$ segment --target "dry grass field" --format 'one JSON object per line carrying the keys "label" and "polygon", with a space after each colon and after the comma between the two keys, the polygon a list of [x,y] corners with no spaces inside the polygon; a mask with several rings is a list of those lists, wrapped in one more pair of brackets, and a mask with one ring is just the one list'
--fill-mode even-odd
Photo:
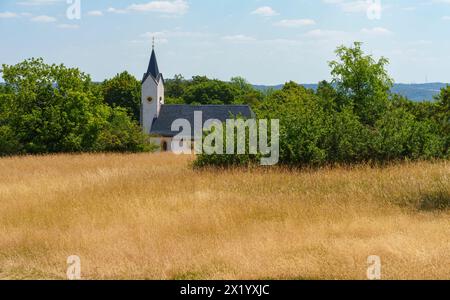
{"label": "dry grass field", "polygon": [[450,162],[404,164],[383,168],[362,167],[325,169],[314,171],[290,171],[279,168],[246,170],[193,170],[190,166],[192,157],[163,154],[111,155],[72,155],[6,158],[0,159],[0,279],[65,279],[68,255],[81,256],[82,279],[366,279],[367,257],[375,254],[382,258],[382,275],[384,279],[450,279]]}

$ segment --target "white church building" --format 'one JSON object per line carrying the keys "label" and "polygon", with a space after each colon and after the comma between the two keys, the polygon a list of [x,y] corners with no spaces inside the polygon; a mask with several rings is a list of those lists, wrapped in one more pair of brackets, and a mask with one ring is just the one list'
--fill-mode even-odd
{"label": "white church building", "polygon": [[[254,114],[248,105],[204,105],[200,106],[184,105],[165,105],[165,99],[164,78],[158,67],[155,51],[153,47],[149,64],[146,72],[143,77],[142,84],[141,114],[140,119],[144,133],[150,135],[153,142],[161,146],[161,151],[172,151],[171,147],[172,139],[180,133],[172,130],[172,125],[175,120],[180,119],[185,119],[190,122],[192,129],[190,140],[194,141],[194,113],[202,111],[203,121],[214,119],[223,122],[233,116],[240,116],[244,118],[254,118]],[[192,149],[192,142],[184,146]]]}

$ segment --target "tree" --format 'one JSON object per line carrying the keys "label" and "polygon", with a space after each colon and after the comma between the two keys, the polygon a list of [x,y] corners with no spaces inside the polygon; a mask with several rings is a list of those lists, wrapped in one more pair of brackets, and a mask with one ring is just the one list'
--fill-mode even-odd
{"label": "tree", "polygon": [[440,125],[442,129],[443,134],[446,140],[446,150],[448,155],[450,155],[450,86],[448,86],[441,90],[440,94],[436,97],[437,103],[437,113],[435,117]]}
{"label": "tree", "polygon": [[180,75],[176,75],[174,79],[170,79],[166,80],[165,88],[166,92],[166,104],[189,104],[193,105],[228,104],[236,104],[240,105],[245,104],[256,106],[263,101],[264,96],[261,92],[257,90],[242,77],[235,77],[231,78],[230,82],[226,82],[215,79],[210,79],[205,76],[195,76],[190,80],[186,80]]}
{"label": "tree", "polygon": [[176,75],[175,74],[174,79],[166,80],[165,88],[166,98],[172,98],[179,99],[183,97],[185,90],[188,86],[188,82],[186,81],[182,75]]}
{"label": "tree", "polygon": [[[105,104],[101,95],[92,83],[90,77],[77,69],[67,68],[63,65],[46,65],[42,59],[30,59],[13,66],[4,65],[4,77],[7,89],[12,92],[0,96],[0,124],[2,136],[1,142],[6,146],[0,149],[0,154],[29,153],[41,153],[93,151],[109,151],[109,145],[105,142],[99,142],[99,138],[104,131],[111,127],[113,119],[110,117],[122,113],[122,108],[112,108]],[[117,127],[123,134],[117,134],[113,144],[120,143],[127,146],[127,151],[140,151],[146,143],[143,135],[138,139],[129,140],[126,136],[132,133],[135,137],[137,125],[135,121],[128,120],[136,125]]]}
{"label": "tree", "polygon": [[233,87],[237,94],[235,96],[234,104],[245,104],[254,107],[263,101],[263,94],[259,91],[254,88],[245,78],[241,77],[232,77],[230,81],[231,86]]}
{"label": "tree", "polygon": [[[336,52],[339,60],[330,63],[334,79],[332,83],[320,82],[316,92],[293,82],[287,82],[281,90],[271,92],[254,110],[259,119],[278,119],[280,123],[280,163],[291,166],[302,167],[320,166],[339,163],[352,164],[364,162],[372,162],[383,163],[391,161],[410,159],[433,159],[448,156],[449,134],[449,121],[450,87],[442,91],[437,103],[428,103],[416,104],[397,95],[391,95],[389,92],[392,82],[385,69],[388,60],[382,58],[377,61],[362,52],[360,43],[355,43],[353,48],[339,47]],[[197,158],[198,166],[213,165],[223,166],[236,165],[246,165],[255,161],[248,155],[213,156],[209,157],[202,155]],[[239,79],[231,83],[235,86],[245,86],[245,82]]]}
{"label": "tree", "polygon": [[193,83],[188,87],[183,98],[184,98],[186,104],[201,105],[224,104],[231,104],[235,101],[235,96],[237,93],[236,89],[229,84],[225,82],[217,80],[211,80],[199,77],[193,79]]}
{"label": "tree", "polygon": [[356,41],[353,47],[349,47],[341,46],[337,48],[336,53],[338,60],[330,62],[331,72],[333,79],[333,83],[336,87],[338,94],[337,103],[339,108],[351,106],[364,124],[374,125],[377,119],[384,114],[388,106],[389,92],[393,85],[393,81],[389,76],[385,68],[389,62],[386,58],[382,57],[377,61],[370,55],[365,55],[361,48],[362,44]]}
{"label": "tree", "polygon": [[409,112],[403,108],[397,108],[388,111],[377,121],[375,126],[376,130],[373,138],[372,145],[373,150],[372,157],[380,161],[387,161],[398,160],[407,158],[412,159],[423,159],[440,158],[444,156],[444,152],[445,142],[436,123],[431,120],[419,121]]}
{"label": "tree", "polygon": [[254,90],[253,86],[249,83],[248,82],[245,78],[237,76],[238,77],[232,77],[230,81],[230,84],[235,87],[238,92],[239,90],[239,93],[244,94],[252,92]]}
{"label": "tree", "polygon": [[105,80],[102,85],[103,95],[105,102],[112,107],[118,106],[126,109],[130,114],[134,120],[139,121],[140,119],[141,91],[141,83],[132,75],[125,71],[108,80]]}
{"label": "tree", "polygon": [[322,102],[327,111],[333,111],[337,109],[337,102],[338,96],[336,91],[332,84],[326,81],[323,81],[319,82],[316,94]]}

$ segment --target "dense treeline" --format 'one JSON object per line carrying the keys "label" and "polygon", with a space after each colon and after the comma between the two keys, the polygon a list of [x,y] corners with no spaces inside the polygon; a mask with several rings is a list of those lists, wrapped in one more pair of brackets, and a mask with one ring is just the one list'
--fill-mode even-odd
{"label": "dense treeline", "polygon": [[264,97],[263,93],[257,90],[242,77],[235,77],[231,78],[230,82],[226,82],[215,79],[209,79],[204,76],[195,76],[190,80],[186,80],[180,75],[176,75],[174,79],[166,80],[166,104],[173,104],[207,105],[224,104],[248,104],[254,106],[263,101]]}
{"label": "dense treeline", "polygon": [[0,155],[56,153],[60,152],[103,151],[149,151],[154,147],[146,141],[146,137],[142,134],[138,123],[130,118],[130,112],[127,108],[114,105],[108,106],[103,94],[109,95],[109,84],[99,85],[92,83],[90,77],[76,69],[71,69],[61,65],[46,65],[42,59],[30,59],[13,66],[3,65],[3,78],[6,83],[0,92]]}
{"label": "dense treeline", "polygon": [[[320,82],[317,91],[307,89],[293,82],[286,83],[282,90],[262,92],[257,90],[244,79],[237,76],[226,82],[201,76],[196,76],[188,80],[179,75],[166,81],[166,103],[199,105],[216,104],[249,104],[260,119],[279,119],[281,127],[280,138],[280,163],[296,166],[317,166],[333,163],[384,162],[394,160],[448,158],[450,141],[450,87],[443,89],[435,101],[417,103],[390,92],[393,82],[385,70],[388,62],[384,57],[378,60],[364,54],[359,43],[351,47],[339,47],[336,52],[338,58],[330,63],[332,82]],[[47,65],[40,59],[30,59],[13,66],[3,65],[3,78],[6,84],[0,86],[0,155],[93,151],[147,151],[155,149],[140,131],[139,121],[141,82],[126,71],[101,83],[93,83],[88,75],[61,65]],[[258,156],[241,155],[229,156],[223,155],[215,156],[199,155],[197,165],[217,165],[246,164],[258,161]]]}
{"label": "dense treeline", "polygon": [[[253,107],[259,119],[280,119],[280,163],[295,166],[317,166],[336,163],[384,162],[396,160],[435,159],[449,157],[450,133],[450,87],[444,88],[435,102],[415,103],[397,95],[389,94],[393,83],[386,71],[387,60],[383,58],[377,61],[363,53],[360,43],[355,43],[353,47],[339,47],[336,52],[337,60],[330,63],[333,82],[321,82],[317,91],[309,90],[293,82],[287,83],[282,90],[271,93],[261,102]],[[197,160],[197,165],[230,165],[255,163],[259,162],[259,156],[245,155],[200,155]]]}

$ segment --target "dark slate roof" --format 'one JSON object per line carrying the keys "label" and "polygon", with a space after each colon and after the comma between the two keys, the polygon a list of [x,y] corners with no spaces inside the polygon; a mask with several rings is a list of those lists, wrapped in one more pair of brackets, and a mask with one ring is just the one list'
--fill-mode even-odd
{"label": "dark slate roof", "polygon": [[162,105],[159,117],[154,120],[150,134],[167,137],[172,137],[178,134],[180,132],[172,132],[171,127],[173,122],[178,119],[185,119],[190,122],[192,129],[192,138],[194,135],[194,112],[198,111],[202,111],[203,123],[210,119],[217,119],[223,122],[233,117],[254,118],[254,114],[248,105],[205,105],[201,106],[181,105]]}
{"label": "dark slate roof", "polygon": [[157,61],[156,56],[154,49],[153,48],[147,71],[144,75],[143,82],[149,77],[147,76],[151,76],[156,80],[158,80],[160,75],[160,74]]}

